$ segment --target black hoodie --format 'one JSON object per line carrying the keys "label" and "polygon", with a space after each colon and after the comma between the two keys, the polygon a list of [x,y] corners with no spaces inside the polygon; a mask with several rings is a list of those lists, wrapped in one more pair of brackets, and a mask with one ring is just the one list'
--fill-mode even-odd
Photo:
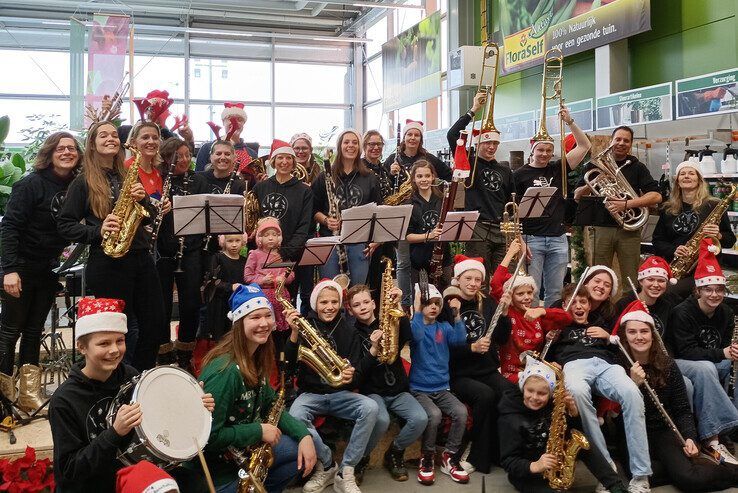
{"label": "black hoodie", "polygon": [[[614,364],[616,355],[608,340],[600,338],[595,338],[586,334],[587,328],[599,325],[595,323],[590,323],[580,324],[576,322],[572,322],[571,324],[563,328],[557,341],[551,346],[552,359],[563,367],[567,362],[582,359],[597,357],[609,363]],[[605,326],[601,327],[609,332],[609,328]]]}
{"label": "black hoodie", "polygon": [[[381,199],[379,183],[377,175],[373,173],[363,176],[357,171],[353,171],[347,175],[341,172],[339,182],[335,188],[335,194],[339,210],[342,211],[346,209],[371,203],[381,204]],[[318,212],[328,215],[330,207],[326,187],[326,173],[321,173],[311,186],[314,198],[313,207],[313,215]],[[321,224],[319,232],[321,237],[330,236],[334,234],[325,225]]]}
{"label": "black hoodie", "polygon": [[[444,199],[432,193],[429,201],[427,201],[418,193],[412,194],[412,202],[413,208],[407,232],[409,234],[424,234],[435,229],[438,223]],[[414,243],[410,244],[410,259],[413,268],[417,270],[428,267],[432,258],[434,246],[439,242],[426,242],[422,243]],[[443,266],[450,265],[452,260],[450,250],[450,243],[443,244]]]}
{"label": "black hoodie", "polygon": [[723,349],[732,343],[735,323],[733,310],[724,302],[720,304],[711,316],[706,315],[699,306],[698,301],[694,296],[691,296],[673,309],[668,324],[670,329],[667,335],[667,340],[674,351],[675,358],[697,361],[705,360],[717,363],[725,359]]}
{"label": "black hoodie", "polygon": [[49,167],[31,173],[14,184],[6,208],[5,214],[0,225],[0,236],[2,240],[2,269],[4,274],[16,272],[37,273],[48,271],[58,266],[58,258],[64,248],[70,243],[61,237],[57,231],[56,217],[61,207],[63,200],[72,177],[66,180],[59,177]]}
{"label": "black hoodie", "polygon": [[281,255],[283,259],[298,260],[301,253],[301,249],[305,244],[309,236],[313,222],[313,193],[310,187],[298,179],[293,177],[283,184],[278,182],[275,175],[268,179],[257,183],[253,190],[257,197],[260,205],[260,217],[270,216],[278,219],[282,230],[282,242]]}
{"label": "black hoodie", "polygon": [[[180,175],[172,175],[171,182],[170,196],[192,195],[209,193],[210,188],[204,176],[187,170],[188,177],[187,180],[186,195],[184,187],[184,174]],[[157,241],[159,253],[164,257],[173,257],[177,252],[179,248],[179,239],[174,234],[173,212],[164,216],[161,225]],[[184,244],[186,252],[202,248],[203,235],[186,235]]]}
{"label": "black hoodie", "polygon": [[123,384],[129,382],[138,372],[132,367],[121,363],[106,382],[102,382],[90,379],[81,372],[84,365],[74,365],[68,379],[60,385],[51,398],[49,413],[49,418],[54,446],[54,470],[57,492],[92,492],[96,493],[115,492],[116,472],[125,465],[116,459],[118,450],[125,447],[132,433],[122,438],[106,422],[106,417],[109,407]]}
{"label": "black hoodie", "polygon": [[[210,169],[200,173],[207,181],[208,186],[205,193],[218,194],[222,194],[231,178],[230,174],[222,178],[215,177],[213,169]],[[245,182],[237,174],[231,183],[230,194],[242,195],[246,188]]]}
{"label": "black hoodie", "polygon": [[[648,312],[653,317],[657,331],[662,338],[666,338],[667,325],[673,308],[678,305],[682,301],[678,295],[667,291],[660,296],[653,305],[648,305]],[[615,320],[617,320],[628,305],[635,300],[635,295],[631,292],[623,296],[615,305]]]}
{"label": "black hoodie", "polygon": [[[452,173],[451,168],[437,157],[428,152],[424,155],[419,153],[412,157],[408,157],[404,153],[400,153],[398,162],[408,173],[417,160],[424,159],[429,162],[434,166],[437,175],[441,180],[451,181],[452,177]],[[388,156],[383,165],[385,169],[385,171],[391,175],[390,170],[391,166],[395,161],[396,152],[394,152]],[[406,177],[405,173],[400,173],[398,181],[398,186],[406,181]]]}
{"label": "black hoodie", "polygon": [[[392,364],[378,364],[370,370],[359,384],[360,391],[363,395],[376,394],[382,396],[395,396],[403,392],[409,392],[409,382],[400,354]],[[371,346],[370,337],[371,333],[379,328],[379,320],[375,319],[372,324],[366,325],[358,321],[355,326],[360,338],[363,357],[367,355]],[[406,344],[412,337],[409,318],[405,316],[400,319],[398,345],[398,354]]]}

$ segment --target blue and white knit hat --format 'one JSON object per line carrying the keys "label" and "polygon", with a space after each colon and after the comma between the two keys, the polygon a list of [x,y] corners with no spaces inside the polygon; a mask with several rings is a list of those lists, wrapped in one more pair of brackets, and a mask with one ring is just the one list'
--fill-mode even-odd
{"label": "blue and white knit hat", "polygon": [[240,285],[232,294],[229,300],[229,305],[231,309],[226,316],[233,322],[235,322],[256,310],[264,308],[269,308],[273,313],[273,307],[257,283],[253,283],[248,285]]}
{"label": "blue and white knit hat", "polygon": [[522,391],[527,379],[532,376],[536,376],[542,378],[547,381],[552,392],[554,390],[556,383],[556,376],[554,372],[551,368],[532,357],[528,357],[526,363],[525,369],[519,373],[519,386]]}

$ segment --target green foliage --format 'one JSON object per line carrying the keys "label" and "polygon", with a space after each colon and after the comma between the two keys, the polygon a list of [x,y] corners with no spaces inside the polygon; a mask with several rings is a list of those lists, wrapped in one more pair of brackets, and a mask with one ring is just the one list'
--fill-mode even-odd
{"label": "green foliage", "polygon": [[5,116],[0,117],[0,147],[2,146],[9,132],[10,125],[10,121],[9,116],[5,115]]}
{"label": "green foliage", "polygon": [[23,152],[23,156],[27,162],[33,162],[40,148],[45,140],[53,133],[65,129],[64,125],[58,122],[60,115],[53,114],[49,115],[41,114],[33,114],[26,117],[32,122],[31,126],[22,129],[23,142],[28,142]]}
{"label": "green foliage", "polygon": [[8,116],[0,117],[0,215],[4,214],[6,206],[13,184],[21,178],[25,172],[26,168],[25,160],[21,154],[15,153],[9,154],[4,152],[4,142],[9,133],[10,125],[10,120]]}

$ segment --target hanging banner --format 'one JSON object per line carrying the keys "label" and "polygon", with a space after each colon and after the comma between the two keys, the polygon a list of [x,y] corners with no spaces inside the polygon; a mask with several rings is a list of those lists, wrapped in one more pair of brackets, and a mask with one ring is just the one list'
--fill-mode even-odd
{"label": "hanging banner", "polygon": [[738,68],[728,70],[680,80],[676,80],[677,119],[714,114],[733,112],[738,110]]}
{"label": "hanging banner", "polygon": [[439,96],[441,92],[441,12],[437,12],[382,45],[383,91],[383,112],[391,111]]}
{"label": "hanging banner", "polygon": [[495,126],[500,132],[502,142],[532,138],[536,132],[536,121],[537,110],[499,117],[495,117]]}
{"label": "hanging banner", "polygon": [[69,127],[71,130],[80,131],[84,129],[84,117],[83,119],[85,90],[84,83],[85,79],[84,66],[84,61],[86,28],[83,22],[73,17],[70,20],[70,45],[69,49],[70,55],[70,114]]}
{"label": "hanging banner", "polygon": [[633,125],[673,120],[672,103],[672,83],[667,83],[620,92],[597,99],[597,130],[601,130],[613,128],[623,125]]}
{"label": "hanging banner", "polygon": [[585,51],[650,30],[650,0],[602,0],[588,1],[566,0],[520,0],[512,2],[505,0],[481,0],[489,2],[491,13],[496,18],[497,30],[491,34],[494,41],[504,49],[502,74],[508,74],[540,64],[546,51],[552,48],[559,48],[565,56]]}
{"label": "hanging banner", "polygon": [[129,36],[130,16],[98,14],[93,17],[93,23],[88,39],[88,67],[85,100],[85,104],[89,104],[98,109],[103,96],[107,94],[111,96],[120,88],[125,72],[125,61]]}
{"label": "hanging banner", "polygon": [[[593,108],[594,102],[592,98],[573,102],[565,102],[566,106],[569,110],[571,117],[574,118],[578,126],[585,132],[594,131],[593,118]],[[559,135],[560,128],[558,115],[559,111],[559,106],[546,107],[546,125],[550,135]],[[536,113],[538,119],[540,122],[540,109]]]}

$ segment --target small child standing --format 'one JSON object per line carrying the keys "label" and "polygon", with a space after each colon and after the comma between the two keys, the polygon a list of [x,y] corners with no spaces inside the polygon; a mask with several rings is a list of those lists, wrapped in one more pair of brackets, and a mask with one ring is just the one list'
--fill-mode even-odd
{"label": "small child standing", "polygon": [[[229,310],[229,299],[234,290],[243,282],[243,277],[246,259],[239,254],[245,242],[244,235],[240,234],[220,235],[218,241],[221,248],[220,252],[213,256],[210,268],[206,276],[206,292],[204,300],[207,304],[207,326],[209,334],[213,341],[219,341],[222,336],[231,329],[232,324],[227,315]],[[209,290],[211,295],[206,294]]]}
{"label": "small child standing", "polygon": [[[527,350],[539,352],[543,349],[546,333],[556,329],[561,329],[568,325],[572,320],[571,316],[564,310],[559,308],[530,308],[537,290],[536,282],[531,276],[521,274],[516,277],[512,289],[512,304],[507,311],[507,316],[510,320],[511,326],[510,336],[505,343],[501,345],[499,350],[501,370],[502,375],[513,383],[518,383],[518,373],[523,369],[520,360],[521,353]],[[491,294],[498,303],[504,293],[509,289],[512,276],[508,270],[509,264],[516,255],[524,253],[523,245],[517,240],[512,242],[503,260],[497,268],[491,281]]]}
{"label": "small child standing", "polygon": [[415,313],[411,322],[412,338],[410,344],[412,362],[409,377],[410,392],[425,410],[428,416],[428,424],[423,435],[421,461],[417,478],[422,485],[432,485],[435,480],[434,465],[437,431],[444,413],[451,417],[451,424],[442,458],[441,472],[449,475],[453,481],[464,484],[469,482],[469,475],[459,463],[460,446],[466,426],[467,418],[467,408],[450,391],[449,362],[450,353],[449,346],[466,344],[466,327],[459,314],[460,302],[457,298],[449,301],[449,305],[456,313],[453,327],[447,322],[437,321],[442,305],[442,295],[434,285],[429,285],[428,300],[421,300],[419,284],[415,284]]}

